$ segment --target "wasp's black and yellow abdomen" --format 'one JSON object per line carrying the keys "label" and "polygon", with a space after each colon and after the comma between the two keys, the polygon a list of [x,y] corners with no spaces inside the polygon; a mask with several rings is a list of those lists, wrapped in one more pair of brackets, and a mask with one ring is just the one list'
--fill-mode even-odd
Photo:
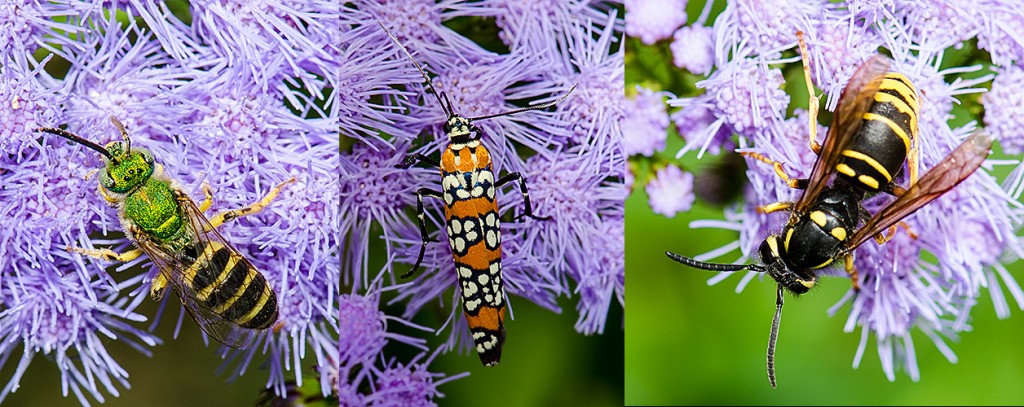
{"label": "wasp's black and yellow abdomen", "polygon": [[873,103],[869,110],[863,113],[861,125],[845,150],[840,152],[841,156],[835,168],[838,173],[844,176],[854,184],[869,191],[877,191],[889,184],[900,171],[910,152],[917,134],[919,102],[916,89],[907,77],[898,73],[890,72],[885,75],[874,97]]}
{"label": "wasp's black and yellow abdomen", "polygon": [[217,241],[199,241],[203,248],[193,247],[186,251],[197,255],[183,261],[187,267],[183,274],[184,282],[192,292],[198,302],[216,314],[244,328],[257,329],[269,328],[276,320],[278,315],[276,295],[270,288],[264,276],[236,252]]}

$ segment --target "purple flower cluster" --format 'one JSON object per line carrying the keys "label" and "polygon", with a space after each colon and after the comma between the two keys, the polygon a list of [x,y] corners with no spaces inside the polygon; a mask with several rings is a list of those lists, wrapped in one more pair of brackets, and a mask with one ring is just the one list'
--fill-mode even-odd
{"label": "purple flower cluster", "polygon": [[[955,128],[948,124],[961,95],[984,92],[983,83],[994,80],[991,93],[983,97],[989,133],[1001,140],[1008,153],[1020,151],[1016,138],[1021,129],[1020,98],[1013,93],[1021,81],[1019,65],[1023,45],[1019,22],[1024,20],[1024,10],[1013,2],[992,1],[984,7],[970,2],[909,2],[897,1],[806,2],[730,2],[713,23],[714,48],[702,56],[687,55],[687,61],[714,60],[707,79],[698,83],[704,94],[671,100],[668,104],[682,109],[671,114],[688,144],[678,154],[729,145],[734,134],[741,151],[756,152],[783,163],[790,177],[806,178],[817,156],[808,148],[808,119],[806,106],[798,106],[788,118],[789,96],[783,90],[782,69],[793,63],[798,73],[800,59],[784,56],[797,45],[796,31],[804,32],[811,64],[811,75],[830,111],[836,108],[840,93],[856,68],[881,46],[890,50],[893,60],[890,70],[906,74],[920,91],[919,138],[921,173],[934,166],[973,131],[977,123]],[[919,377],[910,331],[920,328],[951,361],[956,358],[945,342],[967,328],[967,315],[985,290],[993,296],[998,316],[1006,316],[1010,308],[999,287],[1004,284],[1014,293],[1021,291],[1000,263],[1013,253],[1021,253],[1019,195],[1019,182],[1006,181],[1001,186],[989,172],[995,163],[986,164],[960,186],[905,220],[916,239],[901,230],[893,240],[880,246],[870,242],[857,249],[855,264],[861,279],[861,291],[855,295],[852,290],[834,309],[852,302],[846,330],[863,329],[856,364],[860,361],[870,336],[876,338],[884,372],[891,381],[900,367],[916,381]],[[755,208],[773,202],[795,200],[801,192],[784,184],[771,166],[748,158],[746,204],[726,210],[726,221],[706,224],[740,231],[739,241],[715,252],[718,256],[738,247],[741,261],[756,261],[757,247],[769,233],[777,233],[786,220],[785,213],[761,214]],[[996,74],[976,74],[983,66],[943,67],[945,53],[977,35],[979,47],[991,53]],[[881,193],[864,201],[865,208],[873,214],[894,198]],[[818,142],[822,141],[828,129],[818,127]],[[757,273],[750,272],[739,284],[744,285]],[[1015,296],[1018,307],[1024,307],[1021,296]],[[793,89],[806,89],[802,79]],[[828,273],[844,274],[840,268]],[[905,176],[896,180],[906,185]]]}
{"label": "purple flower cluster", "polygon": [[[339,224],[337,130],[340,111],[337,75],[344,48],[338,48],[336,27],[340,9],[332,2],[270,2],[258,5],[227,3],[192,4],[183,18],[163,5],[129,2],[8,3],[0,7],[3,24],[0,93],[5,101],[0,113],[0,210],[10,226],[0,233],[0,327],[5,334],[0,359],[22,354],[17,371],[0,393],[0,400],[20,386],[21,373],[38,354],[54,361],[60,371],[64,396],[73,393],[84,406],[128,387],[128,373],[107,352],[113,338],[146,353],[161,340],[148,333],[162,318],[137,314],[134,309],[148,298],[149,282],[157,271],[145,256],[123,266],[67,252],[68,246],[126,251],[133,247],[120,233],[117,215],[98,193],[95,171],[103,166],[98,153],[60,138],[34,131],[41,126],[59,126],[101,145],[121,138],[107,119],[113,115],[125,124],[134,144],[151,149],[164,171],[198,202],[202,199],[201,182],[211,184],[215,200],[208,216],[258,201],[274,184],[296,177],[263,212],[224,224],[217,229],[265,275],[279,298],[280,324],[243,350],[228,351],[235,375],[258,365],[270,366],[266,384],[281,394],[290,375],[301,382],[303,363],[327,374],[337,371],[340,268],[336,259]],[[330,381],[323,381],[322,394],[333,393]]]}
{"label": "purple flower cluster", "polygon": [[[435,158],[448,142],[441,126],[447,118],[413,64],[377,24],[382,23],[427,71],[438,92],[446,94],[455,112],[468,117],[484,116],[555,100],[577,87],[554,107],[476,121],[498,177],[518,171],[527,183],[534,213],[551,220],[511,219],[525,210],[521,193],[513,186],[497,192],[502,221],[502,272],[511,310],[523,299],[557,312],[559,296],[576,296],[579,333],[602,333],[613,301],[624,304],[623,180],[624,158],[621,144],[624,92],[622,35],[623,21],[613,2],[580,0],[524,3],[516,1],[491,0],[459,5],[426,1],[364,1],[343,10],[344,39],[360,46],[343,46],[360,65],[342,71],[342,82],[357,84],[362,93],[347,95],[350,123],[343,126],[342,157],[342,212],[351,215],[342,221],[342,280],[359,287],[378,277],[370,270],[372,242],[383,237],[387,261],[380,273],[388,273],[397,297],[391,301],[405,303],[403,318],[411,318],[427,305],[448,304],[452,323],[433,329],[451,329],[443,350],[467,350],[473,345],[458,297],[447,294],[457,287],[456,270],[447,242],[441,203],[428,197],[424,201],[425,222],[431,236],[443,243],[428,243],[420,270],[409,283],[397,279],[416,259],[422,241],[415,213],[417,188],[441,189],[438,171],[423,165],[401,170],[394,167],[413,153]],[[494,19],[502,52],[493,52],[443,23],[459,18]],[[389,364],[379,372],[405,372],[439,383],[431,374],[400,364]],[[411,379],[393,380],[383,375],[377,383],[421,388],[428,396],[433,389],[409,384]],[[380,129],[378,139],[349,129]]]}

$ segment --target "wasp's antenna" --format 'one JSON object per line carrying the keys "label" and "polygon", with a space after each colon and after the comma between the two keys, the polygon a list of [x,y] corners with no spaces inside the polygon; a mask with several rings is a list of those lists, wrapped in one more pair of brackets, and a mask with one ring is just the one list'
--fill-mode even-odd
{"label": "wasp's antenna", "polygon": [[130,139],[126,130],[123,124],[115,117],[111,115],[110,119],[111,123],[118,129],[122,137],[125,142],[125,153],[130,153]]}
{"label": "wasp's antenna", "polygon": [[572,86],[565,94],[556,100],[538,105],[531,106],[495,114],[470,118],[468,119],[473,121],[486,119],[503,116],[512,115],[526,111],[542,109],[552,106],[565,100],[578,85],[578,83]]}
{"label": "wasp's antenna", "polygon": [[769,343],[767,351],[767,368],[769,381],[772,387],[776,388],[775,366],[774,365],[775,348],[777,340],[784,298],[783,286],[780,283],[777,287],[777,303],[775,315],[774,315],[769,339]]}
{"label": "wasp's antenna", "polygon": [[726,272],[737,271],[746,269],[757,272],[764,272],[764,267],[757,264],[723,264],[702,262],[697,260],[670,252],[666,252],[666,254],[670,259],[690,267],[709,271]]}
{"label": "wasp's antenna", "polygon": [[[454,114],[450,102],[446,105],[442,99],[442,94],[438,93],[431,80],[423,68],[415,59],[411,54],[385,26],[379,19],[377,22],[388,36],[413,63],[427,82],[428,88],[438,101],[447,117],[452,117]],[[444,96],[443,100],[447,100],[447,96]]]}
{"label": "wasp's antenna", "polygon": [[60,136],[74,142],[85,146],[98,152],[104,156],[109,160],[114,161],[114,158],[109,151],[95,143],[80,137],[74,134],[58,128],[43,127],[35,130],[37,131],[46,132]]}

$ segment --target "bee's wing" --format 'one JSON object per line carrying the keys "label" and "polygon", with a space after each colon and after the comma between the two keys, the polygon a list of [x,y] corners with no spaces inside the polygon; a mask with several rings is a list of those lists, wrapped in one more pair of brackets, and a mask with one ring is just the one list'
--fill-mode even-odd
{"label": "bee's wing", "polygon": [[213,275],[219,275],[232,263],[242,262],[243,266],[256,271],[254,266],[217,232],[192,200],[185,194],[179,191],[176,196],[186,218],[186,226],[194,237],[193,242],[180,253],[170,253],[163,247],[141,236],[136,243],[146,252],[162,273],[190,316],[207,335],[221,343],[233,347],[243,347],[253,336],[255,330],[243,328],[219,315],[200,298],[200,294],[194,289],[193,279],[201,270],[212,269]]}
{"label": "bee's wing", "polygon": [[902,195],[871,218],[859,229],[847,243],[847,250],[852,250],[878,233],[888,228],[956,186],[974,172],[983,162],[988,155],[993,142],[992,138],[977,130],[957,148],[924,175]]}
{"label": "bee's wing", "polygon": [[889,69],[890,59],[881,55],[876,55],[861,65],[853,75],[842,92],[841,98],[834,114],[822,148],[812,170],[807,187],[794,208],[795,212],[802,213],[810,206],[829,183],[828,177],[838,162],[843,152],[862,123],[864,113],[870,109],[880,85]]}

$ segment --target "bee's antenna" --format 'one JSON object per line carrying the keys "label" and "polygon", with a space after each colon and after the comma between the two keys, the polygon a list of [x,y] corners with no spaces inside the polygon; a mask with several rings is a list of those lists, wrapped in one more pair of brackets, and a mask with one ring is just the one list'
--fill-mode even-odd
{"label": "bee's antenna", "polygon": [[122,137],[125,142],[125,153],[130,153],[130,139],[126,130],[123,124],[115,117],[111,115],[110,119],[111,123],[118,129]]}
{"label": "bee's antenna", "polygon": [[74,142],[85,146],[98,152],[104,156],[109,160],[114,161],[114,158],[109,151],[95,143],[80,137],[74,134],[61,129],[48,127],[37,128],[36,131],[46,132],[60,136]]}

